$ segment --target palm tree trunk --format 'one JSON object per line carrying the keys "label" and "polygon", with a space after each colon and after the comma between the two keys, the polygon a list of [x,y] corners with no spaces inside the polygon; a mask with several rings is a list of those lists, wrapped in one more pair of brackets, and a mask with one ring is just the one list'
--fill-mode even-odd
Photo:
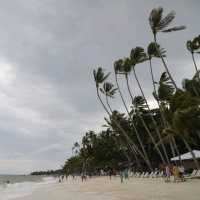
{"label": "palm tree trunk", "polygon": [[109,109],[111,113],[113,112],[111,107],[108,101],[108,96],[106,94],[106,102]]}
{"label": "palm tree trunk", "polygon": [[178,147],[176,143],[176,141],[173,135],[172,137],[172,141],[174,145],[177,155],[178,155],[180,164],[182,165],[182,161],[180,153]]}
{"label": "palm tree trunk", "polygon": [[[122,151],[124,155],[127,159],[130,164],[131,160],[131,159],[126,151],[122,148]],[[123,143],[117,140],[116,136],[113,136],[116,146],[117,147],[121,146],[120,145],[120,143]]]}
{"label": "palm tree trunk", "polygon": [[117,75],[115,72],[115,79],[119,93],[122,101],[127,113],[129,114],[128,108],[126,104],[125,99],[124,99],[121,91],[119,85]]}
{"label": "palm tree trunk", "polygon": [[[177,91],[178,89],[178,88],[175,81],[174,80],[170,72],[164,59],[158,48],[158,47],[156,44],[156,49],[161,59],[165,69],[168,75],[172,82],[172,83],[176,89]],[[156,33],[155,35],[154,33],[154,42],[157,44]]]}
{"label": "palm tree trunk", "polygon": [[[151,164],[147,153],[145,149],[144,145],[142,141],[135,125],[132,119],[133,126],[136,134],[136,136],[141,147],[143,152],[146,159],[147,164],[148,162],[148,167],[149,167],[152,172],[153,170],[152,166]],[[130,89],[128,78],[127,74],[125,75],[128,91],[131,98],[133,104],[134,99]],[[128,113],[130,118],[131,118],[130,114]],[[147,127],[146,125],[145,127]]]}
{"label": "palm tree trunk", "polygon": [[155,79],[154,78],[152,65],[151,60],[151,58],[149,59],[150,71],[152,82],[154,95],[156,96],[155,98],[158,105],[161,116],[161,117],[164,127],[166,126],[166,122],[165,124],[166,121],[163,113],[164,113],[161,107],[159,100],[157,99],[157,93],[155,83]]}
{"label": "palm tree trunk", "polygon": [[[161,116],[162,121],[165,128],[168,128],[169,126],[169,124],[166,118],[162,107],[160,103],[159,99],[156,99],[159,109]],[[180,164],[181,163],[182,163],[179,151],[178,150],[178,146],[177,148],[176,142],[173,136],[172,138],[172,142],[170,139],[170,146],[172,153],[173,157],[175,157],[175,151],[173,150],[176,150],[179,157]],[[151,63],[151,58],[149,59],[150,71],[152,81],[154,94],[156,95],[157,98],[157,93],[156,89],[154,76],[153,72],[152,61]]]}
{"label": "palm tree trunk", "polygon": [[148,155],[147,155],[143,145],[142,146],[142,142],[139,136],[139,134],[135,125],[128,110],[126,103],[124,99],[121,91],[119,85],[117,77],[117,75],[115,72],[115,79],[119,93],[122,101],[129,117],[131,119],[133,126],[133,128],[136,134],[136,136],[139,142],[141,147],[144,154],[145,159],[144,160],[151,171],[152,171],[152,166],[148,157]]}
{"label": "palm tree trunk", "polygon": [[186,147],[191,154],[195,164],[198,170],[199,168],[200,170],[200,167],[195,155],[189,144],[185,138],[183,137],[180,138],[183,140],[183,141]]}
{"label": "palm tree trunk", "polygon": [[[142,88],[139,81],[135,71],[135,70],[134,66],[133,69],[134,75],[136,80],[141,93],[145,101],[145,103],[150,114],[151,119],[153,123],[157,134],[160,141],[161,141],[161,145],[164,153],[167,160],[168,165],[170,163],[169,160],[166,149],[162,141],[162,139],[160,133],[158,129],[157,124],[151,113],[151,111],[146,99]],[[163,156],[161,157],[163,157],[162,160],[165,161],[165,160]],[[165,164],[167,162],[164,162],[164,163]]]}
{"label": "palm tree trunk", "polygon": [[196,62],[194,57],[194,53],[192,52],[191,51],[192,58],[196,72],[198,72],[198,70]]}
{"label": "palm tree trunk", "polygon": [[[129,144],[132,152],[134,155],[135,157],[137,153],[138,152],[140,156],[144,159],[144,157],[142,153],[138,148],[136,144],[132,141],[125,131],[118,123],[114,118],[113,121],[115,124],[117,126],[124,136],[127,142],[127,144]],[[97,96],[103,107],[106,112],[109,116],[111,119],[111,115],[109,111],[105,105],[104,104],[99,94],[99,91],[97,86],[96,88]],[[130,144],[131,141],[132,144]]]}
{"label": "palm tree trunk", "polygon": [[[134,153],[134,157],[139,170],[140,166],[141,168],[141,165],[139,160],[136,154],[137,153]],[[112,114],[112,109],[108,101],[108,98],[106,94],[106,102],[108,106],[108,107],[110,110]],[[124,155],[129,159],[129,163],[130,161],[130,159],[128,155]],[[130,143],[129,145],[128,143],[129,149],[131,149]],[[115,137],[115,139],[116,139],[116,138]]]}

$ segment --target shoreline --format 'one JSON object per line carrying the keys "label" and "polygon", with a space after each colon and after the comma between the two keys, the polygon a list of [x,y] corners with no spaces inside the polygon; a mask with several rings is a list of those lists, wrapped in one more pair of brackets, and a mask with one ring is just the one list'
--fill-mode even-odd
{"label": "shoreline", "polygon": [[80,178],[76,178],[76,180],[70,179],[61,183],[56,183],[43,188],[38,189],[33,192],[32,195],[26,196],[19,198],[14,199],[17,200],[75,200],[138,200],[187,200],[199,200],[200,190],[200,180],[189,180],[185,182],[175,183],[165,183],[163,179],[159,178],[155,179],[131,178],[123,183],[120,183],[120,177],[115,177],[111,180],[107,177],[96,177],[83,182],[82,183]]}

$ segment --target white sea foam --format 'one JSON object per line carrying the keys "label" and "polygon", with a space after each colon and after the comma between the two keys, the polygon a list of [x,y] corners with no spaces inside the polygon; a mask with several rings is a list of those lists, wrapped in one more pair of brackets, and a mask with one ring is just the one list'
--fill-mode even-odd
{"label": "white sea foam", "polygon": [[45,187],[46,187],[55,183],[58,181],[56,178],[50,177],[46,177],[41,180],[43,181],[37,182],[24,182],[9,184],[0,185],[0,200],[9,200],[17,198],[22,197],[29,195],[34,191],[40,188]]}

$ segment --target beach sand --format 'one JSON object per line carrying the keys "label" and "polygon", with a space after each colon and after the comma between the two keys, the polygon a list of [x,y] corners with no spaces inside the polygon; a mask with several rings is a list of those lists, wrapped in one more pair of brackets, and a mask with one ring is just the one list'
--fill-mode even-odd
{"label": "beach sand", "polygon": [[114,178],[110,181],[108,177],[102,177],[96,178],[89,179],[85,182],[81,182],[80,177],[75,180],[69,180],[62,183],[57,183],[36,191],[30,196],[20,198],[20,200],[200,200],[200,180],[188,180],[187,182],[175,183],[166,183],[161,179],[149,179],[131,178],[127,181],[121,184],[119,177]]}

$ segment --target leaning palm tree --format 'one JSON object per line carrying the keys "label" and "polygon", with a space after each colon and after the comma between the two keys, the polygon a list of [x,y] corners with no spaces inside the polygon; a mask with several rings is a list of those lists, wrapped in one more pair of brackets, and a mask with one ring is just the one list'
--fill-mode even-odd
{"label": "leaning palm tree", "polygon": [[[185,135],[189,134],[184,130],[183,132],[183,129],[180,130],[176,128],[173,128],[169,129],[165,129],[164,128],[163,133],[167,135],[179,136],[182,140],[186,147],[190,153],[193,159],[197,169],[200,169],[200,167],[196,157],[189,143],[188,142],[188,136]],[[182,133],[182,135],[179,134]]]}
{"label": "leaning palm tree", "polygon": [[128,75],[131,71],[131,66],[132,68],[131,61],[129,58],[125,58],[124,60],[121,59],[115,62],[115,74],[116,80],[122,101],[123,102],[128,115],[132,123],[133,129],[134,132],[140,145],[145,158],[145,161],[150,170],[152,171],[152,166],[147,153],[145,149],[144,145],[138,131],[134,121],[133,122],[132,117],[129,111],[128,110],[123,96],[122,93],[119,88],[119,84],[117,80],[117,74],[120,74],[125,75],[128,91],[131,97],[131,98],[133,102],[133,97],[131,92],[129,84]]}
{"label": "leaning palm tree", "polygon": [[[99,93],[99,88],[100,84],[101,84],[107,79],[110,74],[111,73],[106,74],[105,76],[104,71],[100,66],[97,70],[93,70],[93,74],[96,85],[96,90],[97,96],[101,104],[106,112],[110,118],[112,117],[111,113],[109,111],[101,98],[100,94]],[[137,146],[130,138],[126,132],[120,125],[114,117],[113,120],[113,121],[116,126],[117,126],[120,131],[124,136],[127,142],[131,148],[132,152],[136,157],[137,153],[144,159],[144,157],[142,153]]]}
{"label": "leaning palm tree", "polygon": [[[173,20],[174,20],[176,12],[172,11],[169,13],[164,17],[163,16],[163,8],[161,7],[157,7],[159,8],[154,8],[151,12],[149,17],[149,21],[154,38],[154,42],[157,43],[157,33],[161,32],[165,33],[182,30],[186,28],[185,26],[177,26],[170,28],[168,28],[168,27]],[[164,59],[162,55],[160,53],[160,57],[162,61],[166,71],[171,80],[173,84],[177,91],[178,88],[175,81],[172,76]],[[156,48],[158,49],[157,45]],[[159,51],[158,52],[159,54]]]}
{"label": "leaning palm tree", "polygon": [[198,71],[191,80],[189,79],[185,79],[182,81],[182,85],[185,90],[190,92],[193,96],[200,97],[200,71]]}
{"label": "leaning palm tree", "polygon": [[[132,66],[134,76],[141,93],[143,98],[145,101],[146,106],[150,114],[151,119],[155,128],[157,134],[159,138],[160,141],[161,139],[161,134],[160,134],[158,126],[153,116],[152,115],[151,110],[149,106],[146,98],[141,85],[135,70],[136,65],[145,61],[148,60],[147,54],[145,53],[143,48],[141,47],[137,47],[133,49],[132,48],[130,55],[130,56],[132,63],[133,68]],[[166,149],[164,144],[161,141],[161,146],[162,148],[168,163],[169,163],[169,157],[168,157]],[[165,164],[165,160],[163,156],[162,159]]]}
{"label": "leaning palm tree", "polygon": [[[158,104],[159,107],[159,103],[157,95],[156,83],[158,83],[155,81],[154,74],[152,64],[152,59],[155,58],[160,58],[160,54],[163,57],[167,56],[165,55],[166,51],[157,44],[158,43],[152,42],[148,45],[147,50],[147,54],[149,59],[149,63],[151,78],[152,83],[153,87],[153,95],[156,100]],[[158,49],[159,51],[159,52],[157,51]]]}
{"label": "leaning palm tree", "polygon": [[193,157],[196,164],[197,168],[199,168],[198,164],[195,160],[195,156],[194,156],[190,146],[189,144],[190,134],[193,130],[199,130],[200,118],[200,99],[197,97],[193,96],[190,92],[186,91],[178,90],[170,99],[168,107],[168,114],[170,119],[170,123],[171,127],[168,131],[172,130],[172,132],[175,136],[181,138],[184,143],[187,149],[189,150]]}
{"label": "leaning palm tree", "polygon": [[192,40],[188,40],[186,44],[187,49],[191,54],[194,65],[196,72],[198,72],[198,68],[195,60],[194,54],[196,53],[200,53],[200,35],[196,37]]}
{"label": "leaning palm tree", "polygon": [[[169,77],[168,77],[166,72],[162,73],[162,74],[158,83],[157,97],[159,104],[160,111],[161,113],[161,117],[163,118],[164,122],[164,128],[171,128],[169,121],[171,121],[167,117],[165,110],[169,107],[169,105],[168,103],[173,96],[175,90],[171,81]],[[182,162],[181,160],[180,153],[178,147],[176,143],[175,136],[174,138],[173,135],[170,137],[168,137],[172,140],[168,140],[172,151],[173,156],[175,157],[174,154],[174,149],[175,149],[177,154],[178,154],[180,160],[180,164]]]}
{"label": "leaning palm tree", "polygon": [[115,86],[111,83],[109,82],[104,82],[103,87],[104,88],[100,88],[100,90],[106,97],[106,102],[109,109],[112,114],[113,111],[109,103],[108,98],[108,97],[110,98],[114,98],[114,95],[118,89],[113,87]]}
{"label": "leaning palm tree", "polygon": [[165,164],[165,160],[162,154],[162,153],[159,148],[154,137],[153,136],[153,135],[149,129],[141,113],[143,113],[147,108],[145,101],[145,99],[141,96],[135,96],[133,100],[133,104],[135,108],[135,112],[138,117],[141,121],[151,141],[155,148],[163,163],[164,164]]}
{"label": "leaning palm tree", "polygon": [[123,59],[120,59],[114,62],[114,67],[115,81],[117,85],[118,90],[123,104],[127,113],[129,114],[129,110],[124,97],[121,91],[121,90],[118,80],[118,75],[120,74],[124,74],[123,71]]}

